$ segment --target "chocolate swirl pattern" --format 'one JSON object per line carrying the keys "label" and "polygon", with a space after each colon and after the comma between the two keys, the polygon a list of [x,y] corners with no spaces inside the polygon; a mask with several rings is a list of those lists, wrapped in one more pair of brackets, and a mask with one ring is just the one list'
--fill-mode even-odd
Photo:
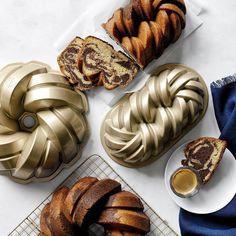
{"label": "chocolate swirl pattern", "polygon": [[183,0],[130,0],[129,4],[122,8],[116,10],[111,19],[109,19],[107,23],[103,24],[103,27],[112,38],[122,45],[125,50],[135,58],[141,67],[144,67],[155,58],[159,57],[167,46],[177,41],[185,27],[186,19],[185,21],[186,8]]}
{"label": "chocolate swirl pattern", "polygon": [[98,82],[97,80],[91,80],[79,70],[78,65],[78,60],[79,60],[78,56],[81,50],[84,43],[84,40],[79,37],[76,37],[58,57],[58,64],[62,73],[64,74],[71,84],[78,88],[80,90],[89,90],[97,86]]}
{"label": "chocolate swirl pattern", "polygon": [[82,142],[85,136],[87,129],[87,124],[83,114],[87,111],[88,107],[86,98],[84,94],[80,92],[75,92],[70,86],[66,79],[58,72],[52,71],[48,65],[35,61],[24,64],[20,63],[11,64],[3,68],[0,72],[0,165],[1,173],[8,175],[14,180],[20,182],[29,182],[33,180],[47,180],[54,177],[64,166],[74,161],[79,150],[78,144]]}
{"label": "chocolate swirl pattern", "polygon": [[206,86],[200,75],[191,69],[181,65],[176,65],[171,64],[160,67],[156,73],[152,75],[146,84],[141,90],[129,95],[122,100],[109,112],[104,121],[101,132],[101,136],[104,148],[113,159],[119,163],[129,167],[146,165],[159,157],[178,140],[201,119],[205,112],[207,107],[207,101],[208,95]]}
{"label": "chocolate swirl pattern", "polygon": [[77,89],[84,91],[100,86],[104,86],[106,89],[111,90],[117,87],[126,87],[135,77],[139,70],[139,66],[132,60],[120,51],[115,51],[113,47],[106,42],[98,38],[91,36],[87,36],[84,40],[78,37],[74,39],[58,57],[58,64],[62,73],[66,76],[71,84]]}

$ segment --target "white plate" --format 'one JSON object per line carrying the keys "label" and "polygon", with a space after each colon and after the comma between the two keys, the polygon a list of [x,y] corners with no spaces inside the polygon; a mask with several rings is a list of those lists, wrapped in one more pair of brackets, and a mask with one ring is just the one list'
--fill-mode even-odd
{"label": "white plate", "polygon": [[211,213],[217,211],[221,209],[229,203],[233,198],[236,192],[236,186],[235,182],[236,176],[236,161],[234,157],[230,151],[226,149],[223,157],[217,169],[208,183],[202,187],[198,193],[194,196],[190,198],[181,198],[174,194],[170,186],[170,178],[173,172],[181,166],[181,160],[185,158],[184,155],[184,150],[186,143],[177,149],[171,156],[167,164],[165,172],[165,184],[169,194],[174,201],[182,208],[190,212],[200,214],[204,214]]}

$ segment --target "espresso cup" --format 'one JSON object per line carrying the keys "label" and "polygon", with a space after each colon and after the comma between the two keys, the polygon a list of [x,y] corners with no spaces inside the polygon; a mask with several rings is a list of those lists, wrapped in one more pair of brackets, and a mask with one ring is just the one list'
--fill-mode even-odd
{"label": "espresso cup", "polygon": [[173,192],[178,196],[184,198],[188,198],[193,196],[198,193],[198,192],[200,189],[202,184],[199,175],[196,170],[190,167],[182,167],[178,169],[171,175],[170,181],[170,185]]}

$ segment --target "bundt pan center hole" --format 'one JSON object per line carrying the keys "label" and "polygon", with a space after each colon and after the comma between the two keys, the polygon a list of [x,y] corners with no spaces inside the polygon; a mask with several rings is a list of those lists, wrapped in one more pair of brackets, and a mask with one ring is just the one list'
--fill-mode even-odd
{"label": "bundt pan center hole", "polygon": [[21,129],[25,131],[31,132],[35,130],[38,126],[38,120],[36,115],[35,114],[26,112],[27,113],[25,113],[20,117],[19,122]]}
{"label": "bundt pan center hole", "polygon": [[36,125],[36,121],[35,121],[34,117],[30,116],[26,116],[26,118],[25,116],[23,120],[23,124],[26,128],[30,128],[29,129],[34,127]]}

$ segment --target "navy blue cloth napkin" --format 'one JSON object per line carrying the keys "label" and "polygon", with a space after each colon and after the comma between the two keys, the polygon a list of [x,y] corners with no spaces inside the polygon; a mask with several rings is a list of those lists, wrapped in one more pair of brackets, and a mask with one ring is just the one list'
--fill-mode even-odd
{"label": "navy blue cloth napkin", "polygon": [[[236,195],[233,200],[224,208],[219,211],[211,214],[201,215],[190,213],[182,209],[181,208],[179,218],[181,233],[185,236],[229,236],[236,236]],[[233,154],[236,158],[236,74],[218,81],[211,83],[211,90],[214,104],[215,114],[218,125],[221,132],[220,139],[227,140],[228,144],[228,148]]]}

